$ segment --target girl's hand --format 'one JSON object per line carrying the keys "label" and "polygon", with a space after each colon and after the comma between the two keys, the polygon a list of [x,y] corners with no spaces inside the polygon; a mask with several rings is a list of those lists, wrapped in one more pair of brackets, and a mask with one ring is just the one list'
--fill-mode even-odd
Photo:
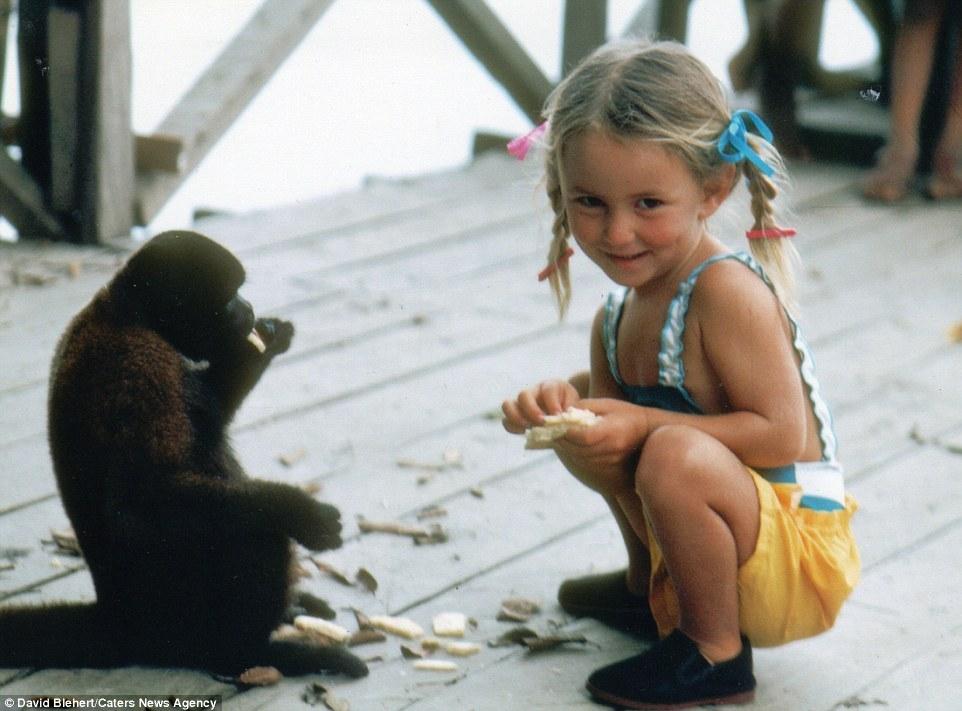
{"label": "girl's hand", "polygon": [[641,448],[649,433],[649,420],[646,409],[618,399],[582,399],[577,406],[594,412],[602,418],[594,426],[570,428],[564,437],[555,443],[555,451],[566,467],[586,485],[606,495],[617,495],[634,489],[634,477]]}
{"label": "girl's hand", "polygon": [[520,393],[515,400],[507,400],[502,403],[502,410],[504,414],[503,425],[506,430],[514,434],[523,434],[527,428],[544,425],[544,416],[548,414],[558,414],[579,402],[580,396],[576,388],[565,380],[550,380],[541,383]]}

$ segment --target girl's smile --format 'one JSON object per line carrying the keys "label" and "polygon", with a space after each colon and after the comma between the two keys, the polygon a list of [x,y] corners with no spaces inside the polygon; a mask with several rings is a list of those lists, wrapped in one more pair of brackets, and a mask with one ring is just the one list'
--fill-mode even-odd
{"label": "girl's smile", "polygon": [[698,183],[680,158],[653,141],[620,139],[599,131],[588,131],[569,140],[562,159],[561,176],[564,205],[572,234],[584,252],[616,283],[637,288],[652,286],[675,273],[689,260],[705,234],[704,220],[715,211],[725,195]]}

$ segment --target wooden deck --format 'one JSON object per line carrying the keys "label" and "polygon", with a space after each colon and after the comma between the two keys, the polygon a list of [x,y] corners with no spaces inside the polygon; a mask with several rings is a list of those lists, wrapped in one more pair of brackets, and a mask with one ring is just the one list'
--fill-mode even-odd
{"label": "wooden deck", "polygon": [[[619,536],[601,501],[568,476],[550,453],[525,452],[519,439],[504,434],[497,417],[500,401],[535,380],[585,367],[589,320],[609,285],[583,257],[573,259],[575,298],[569,320],[558,325],[547,288],[536,281],[551,225],[529,165],[490,155],[462,170],[405,181],[372,181],[356,192],[261,214],[210,218],[197,226],[239,254],[250,274],[245,293],[260,313],[281,314],[299,327],[292,350],[277,361],[240,411],[234,430],[236,449],[252,475],[322,486],[322,496],[340,506],[349,530],[346,545],[322,559],[350,574],[367,567],[380,584],[375,594],[340,584],[312,568],[303,585],[339,608],[338,622],[354,628],[350,607],[409,616],[427,628],[438,611],[460,611],[478,621],[468,638],[485,646],[453,673],[415,671],[395,640],[357,650],[377,659],[364,681],[327,677],[285,679],[276,686],[243,690],[200,673],[171,670],[0,670],[0,694],[221,694],[228,709],[298,709],[304,688],[316,680],[360,710],[595,708],[582,688],[591,669],[637,651],[637,641],[591,622],[567,620],[553,599],[561,579],[622,564]],[[962,206],[912,201],[895,209],[866,205],[857,196],[853,168],[796,165],[792,200],[805,264],[802,287],[803,319],[836,420],[850,487],[862,505],[854,521],[864,560],[863,580],[832,631],[818,638],[756,653],[757,708],[827,711],[838,708],[962,709],[962,398],[962,345],[948,339],[947,329],[962,319]],[[69,318],[110,275],[124,254],[105,249],[0,244],[0,604],[92,598],[92,586],[80,559],[59,554],[46,540],[67,521],[57,497],[46,447],[44,420],[47,369],[54,343]],[[484,645],[512,626],[496,620],[501,600],[511,595],[541,598],[545,609],[529,623],[542,632],[557,623],[591,641],[540,654]],[[416,523],[419,510],[440,505],[448,543],[417,546],[395,535],[358,533],[355,517]],[[738,235],[746,214],[734,206],[715,231]],[[416,469],[399,465],[404,460],[438,465],[456,451],[461,466]]]}

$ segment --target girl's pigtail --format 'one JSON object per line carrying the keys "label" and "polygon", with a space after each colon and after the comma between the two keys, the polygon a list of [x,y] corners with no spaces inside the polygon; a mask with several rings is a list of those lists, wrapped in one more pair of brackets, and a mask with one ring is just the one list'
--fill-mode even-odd
{"label": "girl's pigtail", "polygon": [[547,192],[555,218],[552,223],[552,240],[548,251],[547,260],[549,267],[546,271],[548,280],[558,308],[559,319],[563,319],[569,305],[571,297],[571,287],[568,260],[568,238],[570,234],[564,208],[561,188],[556,173],[549,168],[547,178]]}
{"label": "girl's pigtail", "polygon": [[[741,166],[745,174],[751,199],[751,210],[754,220],[749,242],[751,253],[762,265],[773,284],[776,295],[789,312],[796,312],[796,290],[795,269],[800,257],[791,240],[786,238],[792,231],[782,229],[778,226],[775,211],[775,200],[778,194],[778,187],[775,181],[750,161],[744,161]],[[781,165],[774,148],[766,149],[768,164]],[[749,139],[757,145],[763,142]]]}

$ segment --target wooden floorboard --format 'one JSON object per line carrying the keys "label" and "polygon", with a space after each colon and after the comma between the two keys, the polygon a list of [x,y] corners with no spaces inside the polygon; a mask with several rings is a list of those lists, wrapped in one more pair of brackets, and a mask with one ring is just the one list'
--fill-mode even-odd
{"label": "wooden floorboard", "polygon": [[[468,637],[483,644],[508,626],[495,620],[500,600],[514,593],[542,598],[545,610],[532,622],[544,630],[552,620],[592,642],[542,655],[485,647],[453,676],[414,671],[395,640],[358,651],[382,658],[363,681],[313,677],[242,692],[205,674],[180,670],[0,670],[0,693],[216,693],[230,709],[308,708],[300,698],[307,683],[320,680],[357,709],[593,709],[581,687],[591,669],[641,649],[637,641],[591,622],[567,620],[553,600],[562,578],[617,567],[623,560],[617,533],[601,500],[575,483],[550,454],[525,452],[519,440],[504,433],[496,416],[501,400],[542,377],[567,375],[585,366],[589,322],[610,284],[580,255],[572,260],[575,298],[568,321],[558,324],[547,288],[535,280],[547,249],[550,221],[531,166],[490,155],[463,169],[402,181],[373,180],[357,191],[251,214],[210,216],[197,226],[239,253],[249,273],[244,292],[259,311],[293,319],[298,330],[292,350],[276,361],[238,414],[233,430],[236,451],[251,474],[294,483],[314,482],[343,511],[346,546],[322,557],[350,574],[364,566],[379,580],[377,595],[335,582],[303,560],[310,575],[301,584],[338,607],[341,624],[354,625],[348,607],[408,615],[427,627],[436,612],[458,609],[478,620]],[[947,339],[948,328],[961,320],[962,206],[910,200],[896,209],[865,204],[856,196],[857,169],[815,163],[795,166],[786,222],[800,229],[802,319],[838,429],[840,450],[861,508],[854,519],[865,565],[863,580],[831,633],[756,655],[757,708],[830,710],[857,707],[958,709],[960,575],[958,563],[962,508],[962,347]],[[0,572],[0,605],[94,599],[83,560],[64,556],[44,541],[67,520],[56,494],[44,432],[47,369],[53,347],[67,321],[109,278],[126,251],[2,244],[0,254],[0,557],[14,566]],[[357,517],[414,522],[427,506],[443,507],[447,543],[420,547],[401,537],[358,532]],[[726,242],[738,248],[748,212],[741,194],[715,222]],[[431,471],[451,451],[462,457],[460,466]]]}

